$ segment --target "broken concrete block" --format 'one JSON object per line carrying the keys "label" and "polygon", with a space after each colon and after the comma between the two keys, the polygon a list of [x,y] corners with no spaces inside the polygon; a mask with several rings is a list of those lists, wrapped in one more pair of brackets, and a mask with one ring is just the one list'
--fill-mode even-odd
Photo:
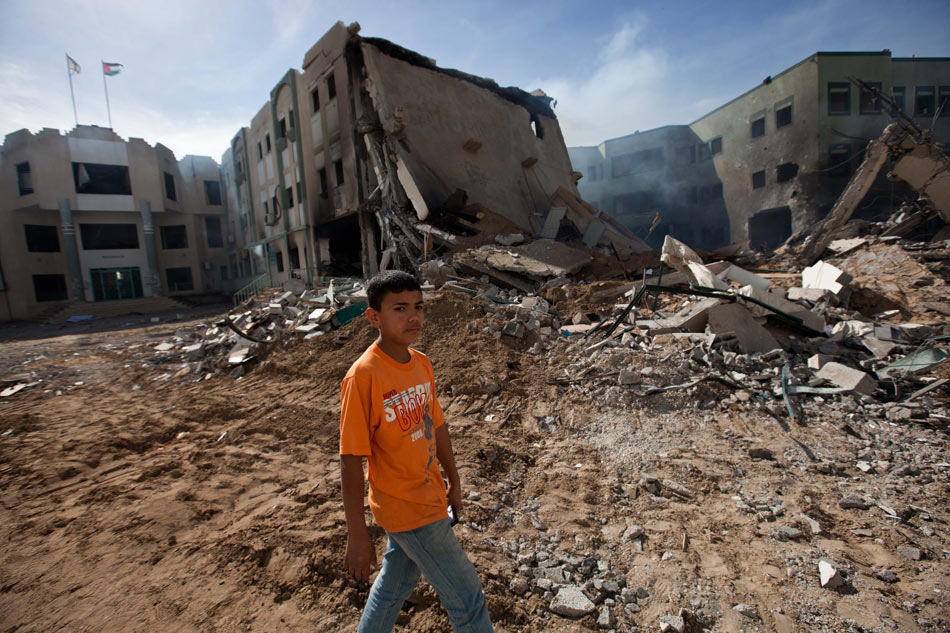
{"label": "broken concrete block", "polygon": [[319,321],[324,314],[328,311],[324,308],[317,308],[312,311],[308,316],[308,320],[315,321]]}
{"label": "broken concrete block", "polygon": [[870,501],[864,497],[859,495],[850,494],[843,497],[839,500],[838,505],[843,509],[856,509],[865,510],[871,507]]}
{"label": "broken concrete block", "polygon": [[546,313],[550,308],[550,304],[543,298],[535,296],[529,296],[522,299],[521,307]]}
{"label": "broken concrete block", "polygon": [[175,344],[166,342],[160,344],[155,347],[155,351],[162,352],[166,352],[175,349]]}
{"label": "broken concrete block", "polygon": [[752,286],[766,291],[772,286],[770,281],[733,264],[719,274],[720,278],[724,280],[730,280],[736,282],[742,286]]}
{"label": "broken concrete block", "polygon": [[683,309],[671,318],[665,321],[669,326],[679,330],[685,330],[689,332],[699,333],[704,331],[708,320],[708,311],[721,303],[721,300],[711,297],[707,297],[696,303]]}
{"label": "broken concrete block", "polygon": [[635,371],[631,369],[624,369],[619,372],[618,383],[622,386],[627,386],[639,384],[641,383],[640,375]]}
{"label": "broken concrete block", "polygon": [[570,325],[563,325],[559,328],[559,332],[564,335],[568,336],[576,334],[584,334],[590,330],[593,326],[590,324],[572,324]]}
{"label": "broken concrete block", "polygon": [[281,315],[283,311],[283,306],[279,303],[269,303],[268,306],[268,314],[273,315]]}
{"label": "broken concrete block", "polygon": [[838,268],[823,261],[819,261],[812,266],[805,268],[802,272],[802,284],[803,288],[819,288],[828,290],[838,297],[842,297],[846,289],[847,284],[852,280],[851,276]]}
{"label": "broken concrete block", "polygon": [[575,325],[580,325],[584,324],[588,325],[592,323],[585,313],[581,312],[576,312],[570,321]]}
{"label": "broken concrete block", "polygon": [[301,334],[309,334],[321,326],[316,323],[311,323],[300,325],[295,327],[294,331]]}
{"label": "broken concrete block", "polygon": [[516,338],[523,338],[525,331],[524,325],[517,321],[507,321],[502,329],[502,333]]}
{"label": "broken concrete block", "polygon": [[584,593],[581,589],[575,586],[567,586],[560,589],[555,597],[552,601],[549,608],[554,613],[563,617],[574,619],[580,618],[594,612],[596,607]]}
{"label": "broken concrete block", "polygon": [[541,237],[552,240],[556,238],[562,220],[567,212],[567,207],[552,207],[549,211],[544,223],[541,233]]}
{"label": "broken concrete block", "polygon": [[525,238],[523,234],[517,233],[510,234],[504,235],[499,234],[495,236],[495,241],[499,244],[505,246],[512,246],[524,242]]}
{"label": "broken concrete block", "polygon": [[869,375],[864,372],[836,362],[828,362],[816,373],[816,377],[828,380],[839,387],[851,389],[859,393],[869,395],[873,394],[877,387],[877,381]]}
{"label": "broken concrete block", "polygon": [[808,359],[807,364],[808,367],[816,371],[821,369],[826,364],[833,361],[835,357],[831,355],[818,353],[813,355]]}
{"label": "broken concrete block", "polygon": [[742,306],[735,304],[722,304],[711,308],[708,312],[707,332],[718,335],[733,334],[744,353],[763,353],[782,348],[780,344],[764,327],[757,323],[750,313]]}
{"label": "broken concrete block", "polygon": [[604,605],[601,608],[597,621],[598,628],[605,629],[612,629],[616,626],[617,620],[609,606]]}
{"label": "broken concrete block", "polygon": [[812,303],[816,303],[826,298],[834,296],[829,290],[822,288],[804,288],[794,287],[787,290],[787,300],[795,302],[805,300]]}
{"label": "broken concrete block", "polygon": [[588,225],[586,230],[582,238],[583,243],[590,248],[595,248],[606,230],[606,226],[602,220],[592,220]]}
{"label": "broken concrete block", "polygon": [[897,547],[897,551],[909,560],[916,561],[921,561],[924,557],[924,553],[920,548],[907,545],[902,545]]}
{"label": "broken concrete block", "polygon": [[818,566],[821,586],[825,588],[834,590],[845,586],[847,582],[842,573],[829,561],[821,559]]}
{"label": "broken concrete block", "polygon": [[276,302],[286,306],[291,306],[295,305],[297,301],[297,296],[292,292],[288,291],[281,294],[278,298]]}
{"label": "broken concrete block", "polygon": [[873,336],[866,336],[861,339],[861,344],[865,346],[876,358],[886,358],[897,346],[897,344],[886,340],[882,340]]}
{"label": "broken concrete block", "polygon": [[184,347],[183,350],[186,356],[187,360],[193,361],[200,360],[204,354],[204,343],[197,343],[192,345]]}

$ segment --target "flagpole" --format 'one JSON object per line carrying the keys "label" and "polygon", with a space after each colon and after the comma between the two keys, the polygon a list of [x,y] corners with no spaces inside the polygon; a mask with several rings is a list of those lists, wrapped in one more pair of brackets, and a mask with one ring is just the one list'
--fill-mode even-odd
{"label": "flagpole", "polygon": [[71,98],[74,111],[74,116],[77,128],[78,126],[78,114],[76,108],[73,86],[72,81],[72,73],[69,62],[69,57],[66,53],[67,71],[69,82],[71,94]]}
{"label": "flagpole", "polygon": [[104,62],[100,59],[103,75],[103,79],[105,96],[106,100],[108,117],[109,121],[109,125],[110,129],[112,128],[111,113],[111,109],[109,104],[109,100],[107,86],[105,68]]}

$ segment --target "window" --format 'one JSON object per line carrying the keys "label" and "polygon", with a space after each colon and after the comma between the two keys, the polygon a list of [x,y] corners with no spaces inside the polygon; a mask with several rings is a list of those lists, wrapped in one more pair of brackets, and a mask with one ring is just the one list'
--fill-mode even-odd
{"label": "window", "polygon": [[72,162],[75,189],[77,193],[119,195],[131,195],[131,191],[128,167],[123,165],[112,165]]}
{"label": "window", "polygon": [[321,189],[321,196],[326,197],[328,192],[328,185],[327,172],[325,168],[318,169],[318,172]]}
{"label": "window", "polygon": [[336,179],[336,185],[341,187],[344,183],[344,172],[342,162],[342,160],[336,160],[334,164]]}
{"label": "window", "polygon": [[24,226],[28,252],[59,252],[60,250],[57,226],[35,225],[28,224]]}
{"label": "window", "polygon": [[328,100],[334,99],[336,95],[336,90],[334,74],[330,73],[327,77],[326,83],[327,81]]}
{"label": "window", "polygon": [[633,153],[615,156],[611,159],[612,179],[630,174],[642,172],[662,168],[663,164],[663,148],[653,148]]}
{"label": "window", "polygon": [[279,128],[279,138],[283,138],[286,137],[287,129],[287,123],[285,117],[281,117],[278,122]]}
{"label": "window", "polygon": [[294,193],[292,187],[288,187],[285,189],[286,195],[286,200],[287,206],[285,208],[290,209],[294,207]]}
{"label": "window", "polygon": [[270,138],[269,133],[265,135],[265,140],[266,152],[269,153],[271,152],[271,142]]}
{"label": "window", "polygon": [[220,217],[216,216],[205,216],[205,225],[207,244],[209,248],[224,248]]}
{"label": "window", "polygon": [[259,158],[259,161],[263,159],[263,155],[262,146],[260,142],[258,142],[257,145],[258,154]]}
{"label": "window", "polygon": [[722,136],[714,138],[710,142],[711,154],[714,155],[722,153]]}
{"label": "window", "polygon": [[940,117],[950,117],[950,86],[939,86],[938,101],[938,107],[941,108]]}
{"label": "window", "polygon": [[860,114],[878,114],[881,112],[879,100],[876,95],[880,93],[882,85],[880,82],[866,82],[869,87],[875,88],[877,93],[869,89],[861,88],[860,95],[859,110]]}
{"label": "window", "polygon": [[194,286],[193,287],[192,271],[190,267],[166,268],[166,280],[169,292],[176,292],[193,290]]}
{"label": "window", "polygon": [[16,164],[16,169],[19,194],[21,196],[34,193],[30,166],[28,162]]}
{"label": "window", "polygon": [[187,237],[185,225],[160,226],[160,232],[162,248],[166,250],[177,249],[183,249],[187,248]]}
{"label": "window", "polygon": [[289,129],[293,130],[295,126],[294,121],[294,111],[292,108],[289,110],[288,117],[288,121]]}
{"label": "window", "polygon": [[905,98],[906,88],[903,86],[894,86],[892,90],[892,94],[894,102],[901,111],[906,111],[905,104]]}
{"label": "window", "polygon": [[752,188],[755,189],[763,188],[766,183],[766,177],[765,170],[760,170],[752,174]]}
{"label": "window", "polygon": [[86,250],[101,250],[134,249],[139,248],[137,228],[136,224],[80,224],[80,232],[82,247]]}
{"label": "window", "polygon": [[849,177],[851,173],[850,164],[850,156],[851,152],[850,145],[846,144],[834,144],[829,147],[829,165],[827,169],[829,175],[833,177]]}
{"label": "window", "polygon": [[785,163],[777,166],[777,174],[776,178],[777,182],[785,182],[791,180],[797,175],[799,167],[797,163]]}
{"label": "window", "polygon": [[792,124],[792,105],[790,104],[776,110],[775,116],[776,120],[776,129]]}
{"label": "window", "polygon": [[219,268],[219,274],[222,281],[224,281],[228,280],[228,267],[225,265],[220,265]]}
{"label": "window", "polygon": [[765,132],[765,118],[764,116],[751,121],[750,127],[751,137],[754,138],[764,136]]}
{"label": "window", "polygon": [[828,115],[850,115],[850,84],[846,82],[828,82]]}
{"label": "window", "polygon": [[276,256],[276,262],[277,272],[284,272],[284,267],[283,256],[282,251],[276,251],[275,258]]}
{"label": "window", "polygon": [[698,146],[698,161],[705,161],[711,159],[711,153],[708,145],[704,143],[699,145]]}
{"label": "window", "polygon": [[164,177],[165,189],[166,197],[170,200],[177,201],[174,178],[170,173],[164,171]]}
{"label": "window", "polygon": [[220,183],[217,181],[205,180],[204,183],[207,201],[209,205],[216,206],[220,206],[221,204]]}
{"label": "window", "polygon": [[312,110],[315,115],[320,109],[320,105],[319,92],[318,87],[315,87],[311,93],[312,105]]}
{"label": "window", "polygon": [[271,203],[274,210],[274,216],[275,214],[274,220],[276,221],[277,217],[279,216],[279,212],[281,208],[280,206],[275,191],[275,193],[272,197]]}
{"label": "window", "polygon": [[915,89],[915,99],[914,116],[933,116],[935,109],[935,94],[933,86],[917,86]]}
{"label": "window", "polygon": [[292,269],[300,269],[300,264],[299,249],[294,246],[290,248],[289,253],[290,265]]}
{"label": "window", "polygon": [[32,275],[33,281],[35,296],[37,302],[68,300],[68,295],[65,276],[61,274],[45,274],[43,275]]}

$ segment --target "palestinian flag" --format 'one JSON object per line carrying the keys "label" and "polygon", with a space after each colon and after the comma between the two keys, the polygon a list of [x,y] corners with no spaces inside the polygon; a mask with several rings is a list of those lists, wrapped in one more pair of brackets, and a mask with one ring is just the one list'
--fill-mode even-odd
{"label": "palestinian flag", "polygon": [[104,75],[109,76],[113,76],[119,74],[122,64],[116,63],[112,63],[102,62],[103,70]]}

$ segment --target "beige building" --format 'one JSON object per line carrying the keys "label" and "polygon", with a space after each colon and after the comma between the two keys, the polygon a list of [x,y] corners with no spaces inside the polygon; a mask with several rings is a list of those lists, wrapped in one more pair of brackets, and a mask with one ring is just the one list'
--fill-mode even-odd
{"label": "beige building", "polygon": [[188,156],[178,162],[171,150],[159,144],[152,146],[137,137],[126,141],[107,128],[80,125],[65,135],[49,128],[34,134],[24,129],[6,136],[0,156],[0,320],[28,319],[61,308],[71,302],[89,302],[165,295],[170,296],[219,291],[230,276],[226,255],[232,241],[218,164],[209,157]]}
{"label": "beige building", "polygon": [[[879,136],[891,119],[874,96],[855,87],[850,78],[858,78],[892,97],[920,128],[930,128],[939,103],[950,101],[950,58],[896,58],[885,52],[818,52],[690,124],[693,140],[688,139],[663,157],[663,161],[687,161],[694,166],[688,178],[701,187],[710,185],[710,166],[721,188],[721,200],[713,199],[696,209],[694,239],[704,247],[748,240],[754,248],[767,249],[782,243],[789,235],[810,225],[828,213],[863,157],[868,141]],[[650,190],[669,207],[666,197],[671,188],[667,177],[655,180],[655,186],[641,179],[634,184],[610,173],[611,157],[601,150],[601,163],[590,148],[570,148],[577,168],[586,174],[578,185],[585,198],[601,201],[609,207],[633,191]],[[883,173],[857,213],[859,217],[873,218],[889,215],[906,197],[915,197],[907,189],[887,181]],[[725,205],[729,224],[719,244],[703,243],[695,237],[720,213],[720,203]],[[933,129],[935,141],[950,143],[950,102],[942,109],[939,122]],[[667,223],[667,209],[658,204],[662,225],[672,224],[671,233],[690,242],[690,231],[683,232],[675,216]],[[596,176],[603,167],[606,183],[597,183]],[[601,145],[609,148],[617,139]]]}
{"label": "beige building", "polygon": [[442,239],[450,239],[451,219],[442,211],[458,201],[499,214],[530,233],[540,232],[558,188],[576,197],[575,177],[550,99],[514,88],[501,88],[491,80],[437,67],[434,61],[385,40],[359,37],[357,24],[347,27],[338,21],[304,56],[301,70],[290,69],[270,91],[269,99],[247,127],[238,130],[222,160],[228,192],[238,224],[236,234],[249,270],[275,284],[293,276],[306,281],[326,275],[368,276],[381,269],[417,261]]}

